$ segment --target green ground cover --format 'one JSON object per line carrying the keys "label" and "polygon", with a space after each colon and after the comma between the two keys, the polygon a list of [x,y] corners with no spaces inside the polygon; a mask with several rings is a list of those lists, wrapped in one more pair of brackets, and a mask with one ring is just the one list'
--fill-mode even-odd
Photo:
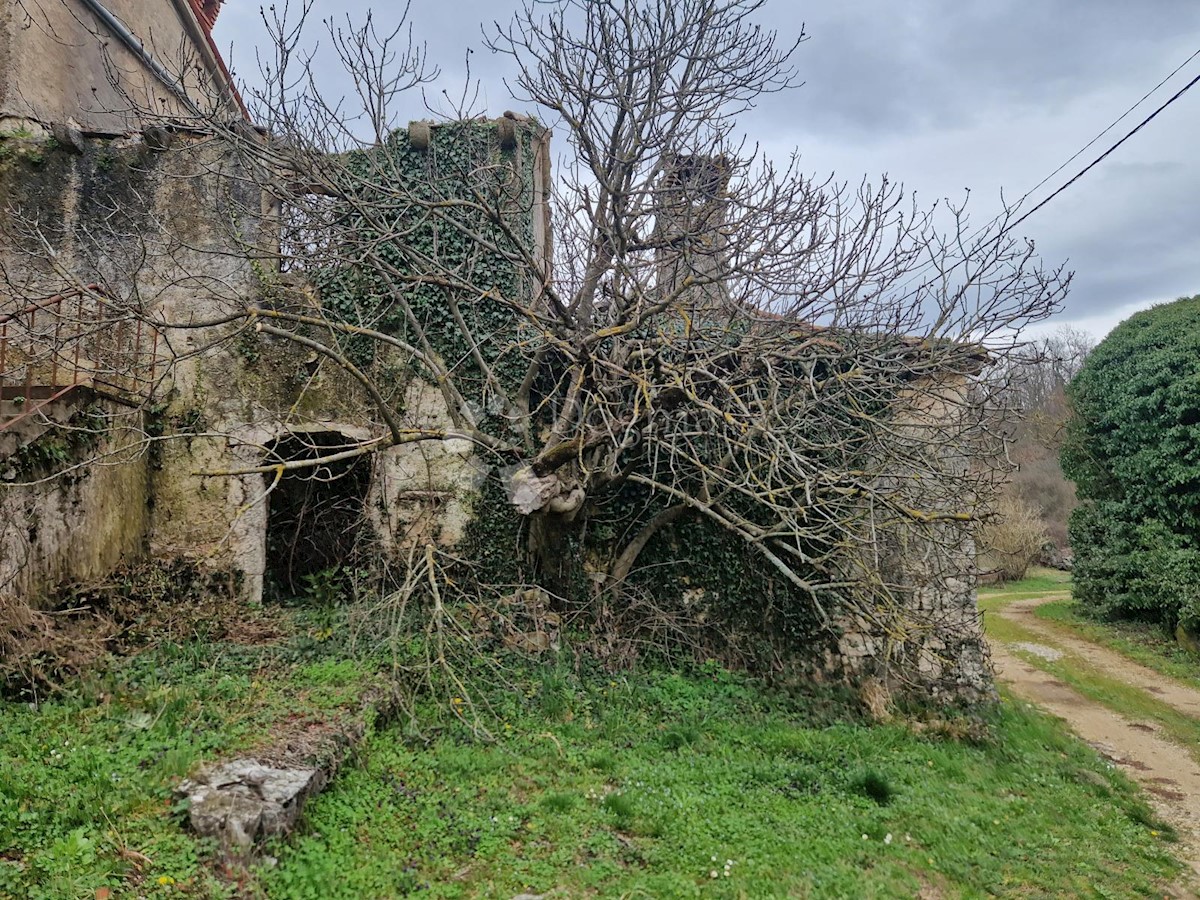
{"label": "green ground cover", "polygon": [[[67,900],[112,897],[220,896],[228,890],[211,873],[212,849],[182,830],[182,810],[174,801],[171,788],[198,763],[233,751],[253,749],[273,725],[328,720],[358,710],[361,696],[379,681],[367,667],[327,651],[321,626],[281,613],[272,623],[259,622],[260,632],[254,644],[209,639],[155,640],[151,648],[132,656],[102,661],[89,677],[37,703],[0,701],[0,898],[15,900]],[[270,634],[280,627],[289,632],[286,637]]]}
{"label": "green ground cover", "polygon": [[1164,832],[1130,783],[1054,722],[1022,704],[1005,702],[989,713],[984,730],[953,720],[869,725],[847,698],[772,687],[711,665],[672,671],[648,668],[615,674],[564,653],[542,662],[492,654],[462,675],[469,692],[426,691],[396,724],[374,730],[328,791],[312,803],[301,829],[265,848],[272,859],[231,878],[214,865],[213,849],[187,835],[170,787],[197,762],[254,747],[268,728],[347,713],[378,683],[380,667],[339,640],[345,617],[280,613],[260,640],[154,640],[137,656],[108,660],[84,681],[37,704],[0,702],[0,896],[6,900],[113,897],[262,897],[277,898],[512,897],[524,892],[562,897],[912,897],[924,890],[931,896],[1158,896],[1179,870]]}
{"label": "green ground cover", "polygon": [[261,871],[261,884],[270,898],[383,898],[413,893],[433,897],[511,897],[522,893],[569,897],[915,897],[923,888],[950,896],[1151,896],[1175,870],[1164,837],[1127,781],[1049,719],[1019,704],[1003,703],[992,718],[990,738],[974,743],[915,733],[911,727],[825,719],[811,697],[767,690],[753,682],[715,669],[691,673],[581,674],[553,667],[531,670],[488,698],[504,720],[492,742],[480,742],[452,718],[431,738],[385,730],[371,738],[360,764],[313,804],[302,832],[270,849],[279,865]]}
{"label": "green ground cover", "polygon": [[981,603],[999,598],[1017,599],[1022,597],[1043,596],[1048,593],[1069,592],[1071,587],[1071,573],[1040,567],[1033,567],[1028,576],[1022,580],[1001,585],[984,586],[980,588],[979,593]]}

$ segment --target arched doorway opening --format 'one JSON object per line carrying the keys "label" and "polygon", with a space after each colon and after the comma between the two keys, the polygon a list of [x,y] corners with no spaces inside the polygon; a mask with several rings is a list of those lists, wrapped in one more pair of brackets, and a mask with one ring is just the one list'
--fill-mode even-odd
{"label": "arched doorway opening", "polygon": [[[293,597],[312,592],[315,585],[337,581],[338,574],[354,566],[365,518],[365,504],[372,473],[371,457],[365,455],[332,462],[323,462],[287,470],[269,496],[266,548],[266,571],[270,590],[278,596]],[[321,459],[353,446],[355,441],[336,431],[289,433],[269,443],[266,464]]]}

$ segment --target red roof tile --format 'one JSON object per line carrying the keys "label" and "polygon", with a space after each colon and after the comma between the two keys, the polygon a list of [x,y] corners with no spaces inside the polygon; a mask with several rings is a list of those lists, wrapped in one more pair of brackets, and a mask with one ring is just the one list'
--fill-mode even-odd
{"label": "red roof tile", "polygon": [[217,66],[234,101],[245,118],[250,119],[249,114],[228,70],[224,60],[211,34],[224,0],[187,0],[203,32],[207,43],[215,59]]}
{"label": "red roof tile", "polygon": [[206,32],[211,32],[221,8],[223,0],[188,0],[198,20]]}

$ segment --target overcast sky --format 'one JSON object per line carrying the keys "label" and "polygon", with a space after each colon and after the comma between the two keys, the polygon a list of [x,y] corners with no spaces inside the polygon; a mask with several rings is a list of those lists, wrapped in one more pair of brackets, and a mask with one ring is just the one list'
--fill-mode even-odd
{"label": "overcast sky", "polygon": [[[1188,0],[772,0],[759,19],[785,34],[808,33],[795,59],[804,86],[771,103],[745,122],[752,138],[781,160],[797,147],[809,172],[855,181],[887,174],[930,203],[945,196],[959,201],[969,187],[974,221],[982,223],[1000,211],[1000,191],[1016,200],[1067,160],[1200,47],[1200,2]],[[1045,327],[1068,323],[1100,337],[1136,309],[1200,291],[1200,91],[1198,84],[1089,174],[1020,226],[1049,265],[1067,261],[1076,274],[1066,310]],[[461,86],[465,52],[472,47],[473,72],[482,78],[487,111],[495,116],[514,105],[503,83],[504,59],[480,51],[480,25],[512,15],[514,0],[412,0],[409,22],[445,75],[437,88]],[[214,34],[239,77],[256,71],[255,48],[265,37],[254,0],[227,0]],[[1109,147],[1200,71],[1199,55],[1131,115],[1031,197],[1030,207]],[[362,16],[371,8],[380,23],[395,22],[403,3],[360,0],[315,0],[314,16]],[[428,116],[419,95],[412,94],[412,119]]]}

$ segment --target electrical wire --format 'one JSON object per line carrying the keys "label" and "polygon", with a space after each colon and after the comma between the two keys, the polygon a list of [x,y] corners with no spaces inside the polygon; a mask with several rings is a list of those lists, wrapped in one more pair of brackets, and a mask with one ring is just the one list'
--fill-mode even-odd
{"label": "electrical wire", "polygon": [[[1000,239],[1050,202],[1102,161],[1191,88],[1200,80],[1199,75],[1182,88],[1095,160],[1031,209],[998,233],[995,239]],[[1180,71],[1200,55],[1200,49],[1194,52],[1067,160],[1027,191],[1011,209],[1018,209],[1030,195],[1073,162],[1132,113]],[[923,264],[911,273],[898,287],[902,289],[916,280],[934,264],[930,261]],[[967,239],[968,244],[1005,216],[1006,212],[998,215],[972,233]],[[952,270],[962,264],[964,260],[950,268]]]}
{"label": "electrical wire", "polygon": [[1142,129],[1146,125],[1200,81],[1200,75],[1197,75],[1142,121],[1117,142],[1083,169],[1035,206],[1002,231],[1001,235],[1009,232],[1047,204],[1081,178],[1089,171],[1096,166]]}
{"label": "electrical wire", "polygon": [[1019,207],[1030,195],[1077,159],[1131,114],[1151,96],[1200,54],[1199,48],[1127,109],[1116,119],[1094,137],[1083,147],[1053,171],[1032,187],[1018,200],[1015,209]]}

